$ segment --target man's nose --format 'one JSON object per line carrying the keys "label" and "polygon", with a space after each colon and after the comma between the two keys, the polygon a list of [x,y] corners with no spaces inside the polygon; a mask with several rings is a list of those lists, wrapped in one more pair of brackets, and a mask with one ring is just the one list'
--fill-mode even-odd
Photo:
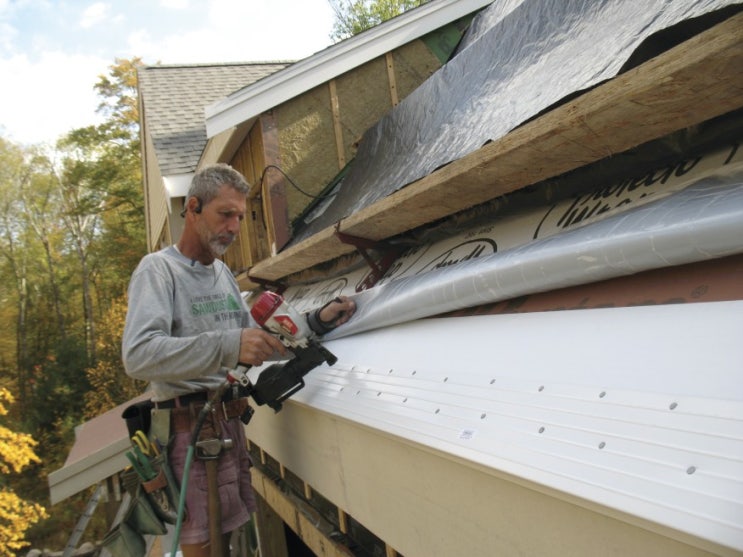
{"label": "man's nose", "polygon": [[229,218],[227,225],[229,232],[235,234],[239,233],[241,220],[238,215],[234,217]]}

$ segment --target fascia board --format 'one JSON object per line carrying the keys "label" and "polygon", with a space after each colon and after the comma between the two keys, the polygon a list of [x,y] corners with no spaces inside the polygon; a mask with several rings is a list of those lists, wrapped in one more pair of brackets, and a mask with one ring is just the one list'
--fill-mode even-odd
{"label": "fascia board", "polygon": [[123,436],[95,453],[91,454],[80,460],[50,473],[48,477],[51,504],[53,505],[111,476],[116,474],[129,464],[124,454],[131,446],[128,438]]}
{"label": "fascia board", "polygon": [[[743,355],[739,339],[743,300],[717,302],[425,319],[328,341],[323,344],[338,357],[338,364],[317,369],[306,376],[306,386],[288,401],[443,455],[462,463],[608,515],[626,517],[653,530],[676,532],[674,536],[705,548],[708,544],[743,551],[743,528],[739,519],[743,506],[743,445],[740,433],[743,422],[743,390],[739,378]],[[258,444],[313,486],[324,480],[304,475],[303,464],[260,439]],[[469,349],[451,350],[464,343]]]}
{"label": "fascia board", "polygon": [[492,3],[492,0],[444,0],[431,2],[321,51],[259,81],[205,108],[207,137],[210,138],[336,77],[396,48]]}

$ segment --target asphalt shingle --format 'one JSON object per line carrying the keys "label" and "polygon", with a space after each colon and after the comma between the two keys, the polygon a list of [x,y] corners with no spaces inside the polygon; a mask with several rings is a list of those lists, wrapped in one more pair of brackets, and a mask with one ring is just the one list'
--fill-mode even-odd
{"label": "asphalt shingle", "polygon": [[143,101],[143,119],[153,142],[162,176],[194,172],[207,141],[204,110],[206,106],[225,97],[234,92],[288,66],[292,62],[252,62],[242,63],[144,66],[138,70],[139,93]]}

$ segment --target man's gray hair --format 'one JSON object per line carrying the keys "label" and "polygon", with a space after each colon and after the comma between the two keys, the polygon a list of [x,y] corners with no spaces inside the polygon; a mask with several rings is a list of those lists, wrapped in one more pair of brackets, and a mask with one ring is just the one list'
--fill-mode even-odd
{"label": "man's gray hair", "polygon": [[250,187],[244,177],[236,170],[229,165],[224,163],[216,163],[204,167],[195,174],[192,180],[186,199],[187,200],[191,197],[195,197],[200,200],[200,205],[206,205],[217,196],[220,188],[224,185],[230,186],[242,194],[247,195],[249,191]]}

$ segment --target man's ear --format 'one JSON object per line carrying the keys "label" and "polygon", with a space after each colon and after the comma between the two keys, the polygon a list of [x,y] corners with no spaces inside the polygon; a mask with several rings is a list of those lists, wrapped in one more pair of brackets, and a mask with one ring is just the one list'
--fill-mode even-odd
{"label": "man's ear", "polygon": [[195,196],[187,198],[184,207],[180,214],[181,217],[185,217],[185,215],[189,210],[197,214],[201,213],[203,209],[203,204],[201,199]]}

